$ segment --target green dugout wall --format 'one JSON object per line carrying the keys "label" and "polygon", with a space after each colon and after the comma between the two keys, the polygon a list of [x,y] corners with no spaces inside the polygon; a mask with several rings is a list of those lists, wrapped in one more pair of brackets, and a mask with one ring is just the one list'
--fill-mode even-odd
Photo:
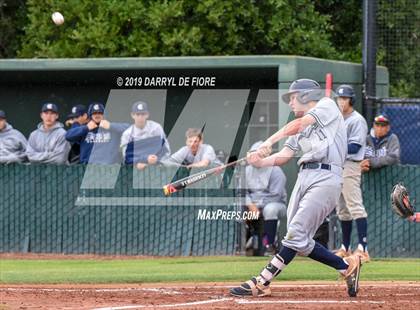
{"label": "green dugout wall", "polygon": [[[241,209],[237,204],[236,191],[228,188],[214,189],[215,185],[219,184],[219,177],[211,178],[200,189],[192,188],[173,195],[172,199],[164,198],[160,188],[152,189],[140,186],[133,188],[133,168],[126,166],[121,168],[118,179],[113,189],[80,189],[86,166],[26,165],[14,165],[0,166],[0,239],[0,252],[22,252],[80,254],[85,253],[123,255],[160,255],[164,256],[195,255],[234,255],[239,248],[242,222],[234,219],[228,220],[198,220],[199,209],[211,211],[221,210],[234,212]],[[409,186],[412,197],[420,197],[420,168],[416,166],[392,166],[364,175],[362,187],[364,200],[369,217],[368,233],[370,254],[374,257],[420,257],[420,244],[417,237],[420,233],[420,224],[399,219],[391,210],[389,194],[394,183],[403,180]],[[162,184],[174,173],[170,170],[156,167],[147,169],[137,179],[140,183],[154,180]],[[96,168],[98,177],[107,175],[115,167],[104,166]],[[144,197],[152,197],[153,204],[144,203]],[[186,199],[191,202],[187,204],[177,203],[178,199]],[[225,203],[219,204],[217,198],[224,199]],[[353,242],[357,241],[354,235]]]}

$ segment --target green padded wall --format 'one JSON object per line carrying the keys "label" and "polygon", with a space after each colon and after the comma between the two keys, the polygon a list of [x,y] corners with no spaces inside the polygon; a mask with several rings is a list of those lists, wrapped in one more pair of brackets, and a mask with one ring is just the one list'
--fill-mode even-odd
{"label": "green padded wall", "polygon": [[[197,220],[198,209],[234,211],[238,209],[235,196],[238,192],[225,188],[215,189],[220,183],[219,177],[210,178],[205,187],[200,189],[194,188],[174,194],[174,197],[193,197],[194,203],[190,205],[177,205],[163,196],[161,189],[133,188],[133,178],[132,167],[122,166],[114,189],[80,189],[85,166],[72,166],[16,165],[0,165],[0,197],[0,252],[72,253],[143,255],[234,255],[239,247],[238,238],[241,222],[233,220]],[[389,200],[389,194],[393,184],[400,181],[408,185],[413,199],[420,196],[420,166],[392,166],[364,175],[362,185],[365,205],[369,215],[368,222],[369,251],[373,257],[420,257],[420,244],[415,236],[420,236],[420,224],[407,222],[398,218],[392,212]],[[144,184],[151,180],[164,184],[176,171],[156,168],[143,171],[139,182]],[[155,197],[159,200],[152,205],[131,203],[130,198],[142,199],[146,197]],[[211,197],[232,197],[229,204],[216,206],[212,204]],[[104,175],[110,167],[99,167],[98,174]],[[178,171],[175,177],[179,178],[185,175],[185,171]],[[89,199],[93,199],[90,204],[83,204]],[[76,205],[76,199],[79,195],[80,202]],[[117,197],[125,197],[127,204],[122,199]]]}

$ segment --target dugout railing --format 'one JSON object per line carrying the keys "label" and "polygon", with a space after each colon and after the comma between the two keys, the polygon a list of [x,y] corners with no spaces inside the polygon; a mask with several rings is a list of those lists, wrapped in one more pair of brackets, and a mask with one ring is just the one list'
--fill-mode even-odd
{"label": "dugout railing", "polygon": [[[0,252],[24,252],[78,254],[139,255],[181,256],[220,255],[238,255],[243,246],[243,221],[234,220],[197,220],[198,209],[236,211],[242,209],[241,191],[235,188],[240,179],[236,174],[226,174],[222,182],[222,176],[212,178],[204,185],[177,193],[170,200],[164,197],[161,188],[146,188],[141,183],[165,184],[168,179],[180,177],[186,173],[164,168],[149,168],[143,171],[136,182],[132,167],[121,166],[113,189],[81,188],[86,170],[86,166],[22,165],[0,165]],[[368,228],[369,250],[372,257],[420,257],[420,244],[415,237],[420,235],[420,225],[402,220],[393,214],[389,202],[389,196],[393,184],[402,181],[407,185],[413,198],[420,197],[420,165],[399,165],[384,168],[363,175],[362,189],[369,222]],[[97,179],[107,179],[115,167],[96,166]]]}

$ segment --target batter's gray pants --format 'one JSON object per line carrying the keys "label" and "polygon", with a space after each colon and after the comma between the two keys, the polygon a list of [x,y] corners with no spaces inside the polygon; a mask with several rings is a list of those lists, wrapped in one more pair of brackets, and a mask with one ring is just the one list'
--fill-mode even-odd
{"label": "batter's gray pants", "polygon": [[342,188],[342,176],[328,170],[320,169],[305,169],[300,171],[291,196],[287,210],[287,233],[282,242],[283,245],[296,251],[301,255],[306,256],[310,254],[314,248],[315,242],[313,238],[317,230],[324,220],[337,205]]}

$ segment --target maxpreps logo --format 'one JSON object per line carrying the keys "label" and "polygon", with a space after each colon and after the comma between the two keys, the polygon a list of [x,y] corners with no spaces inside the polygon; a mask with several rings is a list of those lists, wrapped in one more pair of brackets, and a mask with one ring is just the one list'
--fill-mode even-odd
{"label": "maxpreps logo", "polygon": [[197,220],[252,220],[257,220],[259,216],[259,214],[255,212],[246,211],[240,212],[242,211],[228,211],[220,209],[219,209],[212,211],[205,209],[199,209],[198,211]]}

